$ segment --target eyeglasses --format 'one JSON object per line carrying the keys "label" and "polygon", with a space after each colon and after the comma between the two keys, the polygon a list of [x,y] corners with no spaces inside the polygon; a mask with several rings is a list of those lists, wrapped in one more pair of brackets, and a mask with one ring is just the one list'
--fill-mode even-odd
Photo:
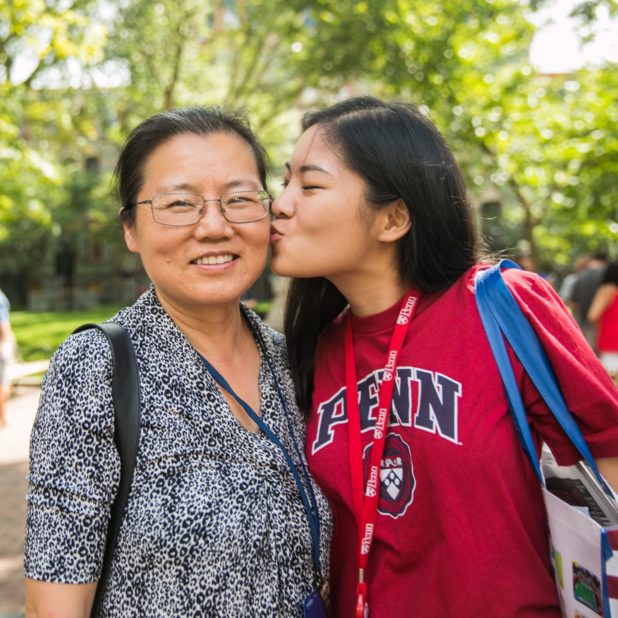
{"label": "eyeglasses", "polygon": [[266,191],[260,190],[251,190],[224,194],[218,199],[206,199],[199,195],[190,193],[168,193],[155,195],[152,199],[137,202],[133,205],[144,204],[150,204],[154,221],[160,224],[170,226],[187,226],[196,224],[204,215],[207,202],[217,202],[222,215],[229,223],[248,223],[260,220],[268,216],[272,199]]}

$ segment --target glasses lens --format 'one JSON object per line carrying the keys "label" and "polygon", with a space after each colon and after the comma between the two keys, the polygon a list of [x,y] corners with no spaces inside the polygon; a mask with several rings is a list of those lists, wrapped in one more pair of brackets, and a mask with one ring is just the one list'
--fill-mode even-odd
{"label": "glasses lens", "polygon": [[203,200],[201,196],[192,194],[176,193],[161,194],[154,197],[152,201],[152,208],[153,216],[156,222],[166,225],[181,226],[194,224],[200,219],[200,212],[203,205]]}
{"label": "glasses lens", "polygon": [[221,203],[225,218],[230,222],[241,223],[256,221],[266,217],[268,213],[268,209],[270,201],[269,195],[264,191],[247,191],[230,193],[221,196]]}

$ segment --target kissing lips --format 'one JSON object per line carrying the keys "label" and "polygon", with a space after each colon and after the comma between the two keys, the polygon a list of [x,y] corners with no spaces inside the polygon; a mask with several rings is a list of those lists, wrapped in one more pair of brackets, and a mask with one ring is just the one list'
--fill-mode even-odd
{"label": "kissing lips", "polygon": [[271,244],[275,243],[283,237],[283,234],[273,225],[271,225],[271,229],[270,240]]}

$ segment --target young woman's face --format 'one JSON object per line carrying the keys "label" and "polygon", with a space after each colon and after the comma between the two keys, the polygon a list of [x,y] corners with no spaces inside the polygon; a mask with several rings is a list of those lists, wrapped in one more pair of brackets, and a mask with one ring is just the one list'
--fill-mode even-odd
{"label": "young woman's face", "polygon": [[371,263],[377,243],[372,228],[373,213],[365,198],[365,183],[361,177],[347,167],[340,156],[327,141],[320,125],[308,129],[300,138],[286,169],[283,190],[273,204],[274,221],[271,227],[272,270],[279,275],[304,278],[324,276],[336,285],[339,278],[358,275]]}
{"label": "young woman's face", "polygon": [[[180,227],[173,227],[154,222],[150,204],[136,204],[135,221],[125,224],[125,239],[129,250],[140,254],[145,270],[155,285],[161,302],[185,308],[200,310],[207,306],[235,302],[256,280],[265,266],[268,250],[269,218],[249,223],[229,223],[223,216],[216,202],[207,202],[205,214],[196,224]],[[156,195],[173,192],[193,193],[208,199],[218,199],[225,193],[263,188],[252,149],[244,140],[234,134],[219,133],[203,136],[188,133],[176,136],[157,147],[146,160],[143,172],[145,181],[135,201],[150,200]]]}

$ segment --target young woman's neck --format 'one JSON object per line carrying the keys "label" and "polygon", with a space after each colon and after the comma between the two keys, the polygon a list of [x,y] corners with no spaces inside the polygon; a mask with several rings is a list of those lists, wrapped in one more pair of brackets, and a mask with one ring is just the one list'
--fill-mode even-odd
{"label": "young woman's neck", "polygon": [[382,312],[393,305],[404,296],[410,286],[401,280],[397,273],[388,273],[387,275],[377,276],[357,276],[330,281],[336,286],[346,299],[353,314],[358,317],[364,317]]}

